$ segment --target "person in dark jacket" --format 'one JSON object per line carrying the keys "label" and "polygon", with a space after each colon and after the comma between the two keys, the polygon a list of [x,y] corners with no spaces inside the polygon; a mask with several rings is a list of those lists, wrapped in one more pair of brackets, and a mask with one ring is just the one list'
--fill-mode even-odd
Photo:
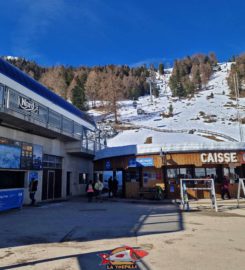
{"label": "person in dark jacket", "polygon": [[221,195],[223,200],[225,199],[225,195],[227,195],[228,199],[232,199],[231,198],[229,191],[229,180],[225,175],[224,177],[223,184],[221,188],[221,193],[222,193]]}
{"label": "person in dark jacket", "polygon": [[34,205],[36,201],[35,198],[35,194],[37,190],[38,184],[38,180],[34,178],[32,178],[29,184],[29,196],[31,200],[31,204],[29,204],[33,206]]}
{"label": "person in dark jacket", "polygon": [[114,178],[113,181],[112,185],[112,189],[113,197],[116,197],[117,196],[118,186],[118,182],[116,178]]}
{"label": "person in dark jacket", "polygon": [[108,193],[109,199],[112,195],[113,189],[113,181],[111,176],[108,181]]}

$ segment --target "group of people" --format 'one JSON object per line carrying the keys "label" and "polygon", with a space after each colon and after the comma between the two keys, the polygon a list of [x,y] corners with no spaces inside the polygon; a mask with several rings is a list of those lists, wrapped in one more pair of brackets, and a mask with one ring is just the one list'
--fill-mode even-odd
{"label": "group of people", "polygon": [[[104,188],[104,184],[98,179],[94,184],[92,180],[90,180],[86,187],[86,191],[88,199],[88,202],[92,202],[94,196],[97,202],[98,201],[102,202],[102,200],[101,195]],[[118,186],[118,182],[116,178],[112,179],[112,177],[111,176],[108,180],[108,194],[109,198],[111,197],[115,197],[117,196]]]}
{"label": "group of people", "polygon": [[94,184],[91,179],[86,187],[86,191],[88,199],[88,202],[92,202],[94,196],[97,201],[101,201],[101,195],[104,187],[104,184],[99,180],[97,180]]}

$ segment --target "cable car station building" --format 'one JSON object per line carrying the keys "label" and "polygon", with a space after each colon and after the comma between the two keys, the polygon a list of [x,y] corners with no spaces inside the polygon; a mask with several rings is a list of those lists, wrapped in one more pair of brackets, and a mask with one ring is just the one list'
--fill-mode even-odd
{"label": "cable car station building", "polygon": [[2,59],[0,59],[0,199],[1,197],[1,192],[8,190],[23,189],[24,193],[24,203],[30,203],[28,189],[30,180],[34,178],[38,180],[38,189],[36,195],[36,201],[43,201],[65,198],[68,196],[82,194],[84,191],[84,185],[89,178],[93,176],[93,160],[95,151],[100,149],[100,139],[96,137],[96,126],[93,120],[87,115],[62,98],[31,78],[21,71]]}
{"label": "cable car station building", "polygon": [[[131,198],[140,196],[142,191],[152,188],[158,183],[164,183],[166,188],[168,198],[176,199],[180,197],[180,178],[205,178],[209,177],[214,179],[217,196],[220,197],[221,193],[221,187],[225,176],[227,176],[230,182],[230,192],[233,197],[236,197],[237,191],[237,185],[238,177],[245,177],[245,143],[232,143],[220,142],[211,144],[189,144],[161,145],[154,145],[146,144],[107,148],[101,151],[96,154],[94,170],[101,179],[105,172],[111,171],[115,175],[120,171],[123,176],[123,186],[124,196]],[[190,190],[192,196],[200,198],[209,198],[209,192],[198,191],[198,196],[195,192]]]}

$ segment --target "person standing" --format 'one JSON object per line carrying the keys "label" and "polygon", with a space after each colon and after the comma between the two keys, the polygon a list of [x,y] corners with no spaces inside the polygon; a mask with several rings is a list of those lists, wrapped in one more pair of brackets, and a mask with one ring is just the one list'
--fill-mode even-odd
{"label": "person standing", "polygon": [[227,177],[225,175],[224,177],[223,184],[221,190],[222,195],[221,193],[221,195],[223,200],[225,199],[225,195],[227,195],[229,200],[230,198],[231,200],[231,197],[229,191],[229,181]]}
{"label": "person standing", "polygon": [[113,179],[112,189],[113,197],[116,197],[117,196],[118,186],[118,182],[116,178]]}
{"label": "person standing", "polygon": [[35,205],[36,200],[35,199],[35,194],[37,190],[38,184],[38,180],[33,177],[32,179],[31,177],[31,180],[29,184],[29,196],[31,200],[31,204],[29,205],[33,205],[31,206]]}
{"label": "person standing", "polygon": [[102,203],[101,197],[102,191],[104,187],[103,183],[98,179],[95,184],[95,190],[96,196],[96,200],[100,200]]}
{"label": "person standing", "polygon": [[94,189],[92,181],[90,180],[86,187],[87,196],[88,198],[88,202],[92,202],[94,194]]}
{"label": "person standing", "polygon": [[113,181],[111,176],[108,181],[108,193],[109,199],[112,195],[113,189]]}

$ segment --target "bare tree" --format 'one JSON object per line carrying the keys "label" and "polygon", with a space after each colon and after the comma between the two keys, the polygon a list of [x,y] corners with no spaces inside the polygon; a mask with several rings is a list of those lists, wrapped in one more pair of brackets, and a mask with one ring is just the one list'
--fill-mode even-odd
{"label": "bare tree", "polygon": [[117,73],[117,69],[114,67],[109,67],[107,71],[107,73],[104,73],[103,78],[101,85],[101,94],[102,94],[101,98],[107,102],[107,103],[106,107],[108,111],[113,113],[114,114],[115,122],[118,123],[118,108],[119,106],[118,101],[123,99],[125,87],[124,87],[122,79]]}
{"label": "bare tree", "polygon": [[200,70],[202,83],[204,86],[206,90],[206,86],[209,81],[210,77],[212,74],[212,68],[209,63],[204,64],[203,62],[201,65],[200,63]]}
{"label": "bare tree", "polygon": [[88,98],[92,103],[92,107],[96,107],[96,102],[95,104],[96,99],[99,99],[99,95],[101,84],[101,77],[99,73],[98,74],[95,70],[91,70],[89,74],[86,82],[85,85],[86,94]]}

